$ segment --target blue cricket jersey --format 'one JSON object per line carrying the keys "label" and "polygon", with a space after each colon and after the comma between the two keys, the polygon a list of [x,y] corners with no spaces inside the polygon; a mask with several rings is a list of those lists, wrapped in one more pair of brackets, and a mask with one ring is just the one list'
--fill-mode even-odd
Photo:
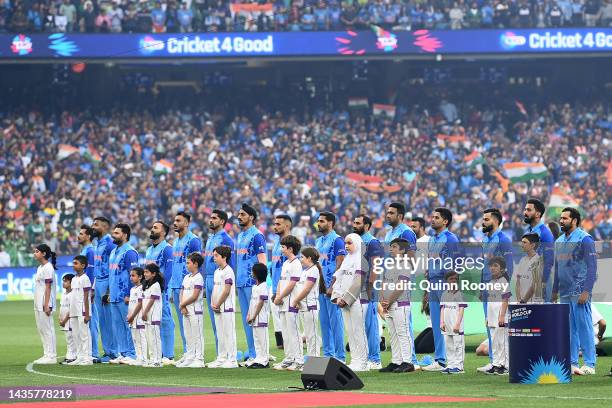
{"label": "blue cricket jersey", "polygon": [[506,263],[506,270],[509,278],[512,279],[513,269],[513,253],[512,240],[499,228],[489,236],[487,233],[483,238],[483,250],[484,266],[481,277],[481,282],[491,282],[492,276],[489,268],[488,261],[493,257],[503,257]]}
{"label": "blue cricket jersey", "polygon": [[95,251],[93,246],[94,245],[90,243],[82,248],[80,255],[87,257],[87,266],[85,270],[86,274],[90,280],[90,281],[93,286],[95,275]]}
{"label": "blue cricket jersey", "polygon": [[282,270],[282,264],[288,259],[282,255],[280,242],[280,238],[275,241],[272,251],[271,271],[272,285],[273,294],[275,295],[277,292],[278,283],[280,279]]}
{"label": "blue cricket jersey", "polygon": [[181,238],[177,237],[173,243],[172,249],[173,253],[172,274],[168,287],[171,289],[180,289],[182,286],[184,276],[188,273],[186,266],[186,257],[193,252],[201,252],[202,248],[201,241],[197,236],[190,231]]}
{"label": "blue cricket jersey", "polygon": [[395,227],[390,229],[387,233],[384,240],[385,244],[390,245],[391,241],[397,238],[401,238],[406,239],[409,243],[409,250],[416,251],[416,235],[412,229],[402,222]]}
{"label": "blue cricket jersey", "polygon": [[156,245],[152,245],[147,248],[144,260],[145,264],[156,263],[160,268],[164,281],[163,291],[167,290],[172,275],[173,253],[172,247],[165,239]]}
{"label": "blue cricket jersey", "polygon": [[257,255],[266,252],[266,242],[264,236],[254,225],[247,229],[247,230],[240,232],[237,238],[236,247],[236,287],[250,287],[255,285],[255,280],[252,276],[252,268],[254,264],[258,262]]}
{"label": "blue cricket jersey", "polygon": [[[213,252],[215,248],[222,245],[227,246],[234,252],[234,242],[227,232],[222,229],[214,234],[209,235],[205,245],[204,258],[205,256],[205,270],[204,279],[213,279],[215,270],[219,267],[214,263]],[[234,271],[234,258],[232,254],[229,261],[230,266]]]}
{"label": "blue cricket jersey", "polygon": [[109,283],[110,303],[123,302],[130,294],[130,290],[133,285],[130,279],[130,273],[131,269],[138,266],[138,252],[128,243],[124,243],[123,245],[114,249],[111,253],[109,259]]}
{"label": "blue cricket jersey", "polygon": [[103,237],[97,239],[94,248],[94,274],[96,279],[104,280],[108,279],[109,275],[109,261],[110,253],[114,250],[116,246],[113,242],[112,237],[108,234]]}
{"label": "blue cricket jersey", "polygon": [[345,245],[344,241],[333,229],[331,232],[316,239],[315,244],[316,249],[319,251],[320,257],[319,259],[322,267],[325,284],[325,286],[329,288],[335,272],[337,268],[336,261],[337,257],[346,255]]}
{"label": "blue cricket jersey", "polygon": [[558,292],[561,297],[577,297],[584,291],[591,293],[595,282],[597,278],[597,256],[593,238],[581,228],[577,228],[568,236],[564,233],[555,241],[555,275],[554,292]]}
{"label": "blue cricket jersey", "polygon": [[[455,265],[455,261],[460,255],[460,250],[459,241],[456,235],[445,228],[444,230],[432,236],[428,243],[428,257],[432,260],[428,262],[429,280],[432,281],[443,280],[445,274],[453,269],[446,266]],[[442,258],[442,264],[438,261],[432,261],[436,258]],[[453,262],[449,261],[450,258]]]}
{"label": "blue cricket jersey", "polygon": [[524,233],[535,233],[539,235],[540,239],[540,243],[537,250],[538,254],[543,255],[543,269],[542,282],[548,282],[553,266],[555,255],[555,241],[552,232],[544,222],[540,221],[535,227],[527,226]]}

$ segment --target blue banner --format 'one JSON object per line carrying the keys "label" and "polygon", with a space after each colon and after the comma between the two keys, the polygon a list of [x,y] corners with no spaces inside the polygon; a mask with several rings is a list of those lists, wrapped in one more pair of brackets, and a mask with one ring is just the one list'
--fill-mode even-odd
{"label": "blue banner", "polygon": [[373,30],[333,32],[212,33],[170,34],[4,34],[0,35],[0,59],[18,60],[59,58],[70,59],[141,59],[202,58],[297,57],[336,56],[340,57],[397,55],[410,56],[421,56],[443,54],[526,54],[549,53],[603,53],[612,51],[612,28],[538,29],[432,31],[425,30],[389,32],[375,26]]}
{"label": "blue banner", "polygon": [[[0,268],[0,301],[13,300],[22,300],[33,299],[34,282],[34,278],[37,270],[37,266],[31,266],[29,267],[14,267]],[[70,273],[74,274],[72,266],[72,262],[73,256],[59,256],[57,260],[56,281],[56,292],[58,296],[63,293],[62,284],[62,277],[66,274]]]}

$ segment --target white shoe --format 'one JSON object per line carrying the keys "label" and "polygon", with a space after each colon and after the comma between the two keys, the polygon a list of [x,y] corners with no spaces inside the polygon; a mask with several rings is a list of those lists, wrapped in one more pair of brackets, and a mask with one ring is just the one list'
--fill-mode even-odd
{"label": "white shoe", "polygon": [[580,369],[583,373],[583,375],[595,375],[596,373],[595,368],[585,365],[583,365]]}
{"label": "white shoe", "polygon": [[273,362],[277,360],[278,359],[274,356],[270,354],[268,355],[268,359],[269,361],[273,361]]}
{"label": "white shoe", "polygon": [[179,368],[184,368],[188,366],[193,363],[193,360],[189,359],[190,360],[185,360],[181,363],[177,363],[175,366]]}
{"label": "white shoe", "polygon": [[147,363],[142,360],[135,360],[129,364],[132,366],[145,366],[146,364]]}
{"label": "white shoe", "polygon": [[423,369],[420,365],[416,364],[413,364],[415,372],[416,371],[421,371]]}
{"label": "white shoe", "polygon": [[369,369],[367,363],[363,363],[365,364],[349,364],[348,367],[349,368],[354,372],[364,372],[369,371]]}
{"label": "white shoe", "polygon": [[493,367],[491,363],[488,364],[484,366],[480,367],[479,366],[476,370],[479,372],[484,373],[488,371]]}
{"label": "white shoe", "polygon": [[[36,364],[43,365],[48,365],[57,364],[57,359],[55,358],[48,357],[44,357],[42,358],[37,360],[36,363]],[[76,359],[75,361],[77,361]]]}
{"label": "white shoe", "polygon": [[431,364],[422,368],[422,370],[431,372],[440,371],[444,370],[445,367],[442,366],[436,361]]}
{"label": "white shoe", "polygon": [[202,360],[194,360],[188,365],[183,365],[184,368],[205,368],[206,366]]}
{"label": "white shoe", "polygon": [[224,362],[225,361],[216,359],[216,360],[213,361],[207,364],[207,367],[210,368],[220,368],[223,364]]}
{"label": "white shoe", "polygon": [[43,356],[33,361],[33,364],[39,364],[39,362],[44,360],[48,357],[45,356]]}
{"label": "white shoe", "polygon": [[380,362],[368,361],[367,364],[368,369],[371,370],[377,370],[382,369],[382,365]]}
{"label": "white shoe", "polygon": [[164,366],[174,365],[175,363],[175,361],[165,357],[161,359],[163,360],[161,361]]}
{"label": "white shoe", "polygon": [[220,365],[220,368],[224,368],[228,369],[237,368],[239,367],[238,363],[235,361],[226,361]]}
{"label": "white shoe", "polygon": [[572,366],[571,368],[573,376],[574,375],[584,375],[584,373],[581,369],[576,366]]}
{"label": "white shoe", "polygon": [[186,357],[184,354],[180,359],[176,360],[175,359],[173,365],[177,366],[178,365],[184,362],[186,358]]}
{"label": "white shoe", "polygon": [[238,363],[240,367],[245,367],[250,365],[253,364],[254,360],[253,358],[248,358],[247,360],[242,362]]}
{"label": "white shoe", "polygon": [[292,365],[293,365],[293,361],[282,361],[281,363],[274,365],[273,369],[281,371],[286,370]]}
{"label": "white shoe", "polygon": [[121,364],[122,359],[123,361],[123,356],[119,356],[114,359],[110,360],[109,361],[110,364]]}
{"label": "white shoe", "polygon": [[82,366],[86,366],[93,365],[93,361],[91,359],[87,359],[79,360],[77,358],[77,364],[74,365]]}
{"label": "white shoe", "polygon": [[151,368],[162,368],[163,366],[160,361],[155,363],[151,363],[144,366],[144,367]]}
{"label": "white shoe", "polygon": [[286,371],[302,371],[303,369],[304,364],[302,363],[294,363],[286,369],[288,370]]}
{"label": "white shoe", "polygon": [[136,359],[129,357],[123,357],[120,362],[120,364],[128,365],[132,365],[132,363],[136,361]]}

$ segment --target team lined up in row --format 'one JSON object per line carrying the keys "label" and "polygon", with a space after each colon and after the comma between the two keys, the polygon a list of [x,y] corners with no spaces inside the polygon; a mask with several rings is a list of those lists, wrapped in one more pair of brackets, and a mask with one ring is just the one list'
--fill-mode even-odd
{"label": "team lined up in row", "polygon": [[[352,353],[352,368],[359,370],[380,367],[378,304],[385,305],[369,288],[374,278],[361,266],[357,269],[355,260],[363,255],[370,266],[374,258],[386,255],[380,242],[369,233],[371,219],[364,215],[356,217],[353,224],[354,236],[347,236],[346,243],[334,232],[335,216],[330,212],[321,212],[317,226],[322,236],[316,240],[316,253],[320,260],[322,284],[317,304],[309,307],[318,311],[324,355],[345,361],[343,312]],[[585,363],[582,372],[590,372],[595,364],[595,350],[590,319],[590,296],[596,275],[594,241],[580,227],[580,214],[574,209],[565,209],[559,221],[563,234],[557,239],[557,243],[572,243],[572,251],[561,245],[554,249],[552,233],[541,220],[546,208],[539,200],[530,199],[525,207],[526,232],[539,238],[525,237],[526,241],[539,241],[543,266],[541,281],[534,283],[548,302],[558,291],[563,301],[571,304],[572,362],[578,374],[578,348],[583,350]],[[130,301],[130,273],[138,264],[138,254],[128,243],[131,228],[125,224],[116,224],[110,237],[110,220],[98,216],[91,229],[83,227],[78,240],[84,244],[83,254],[88,257],[88,273],[94,277],[94,299],[90,326],[93,357],[116,363],[133,363],[137,354],[126,319]],[[234,249],[234,254],[227,257],[228,268],[235,272],[230,293],[238,298],[241,311],[247,311],[252,300],[253,287],[257,285],[254,264],[266,264],[266,246],[264,237],[254,225],[257,218],[257,210],[244,203],[237,216],[242,232],[238,235],[236,246],[224,228],[228,218],[224,211],[214,210],[209,221],[210,234],[204,250],[203,284],[218,350],[226,346],[224,324],[216,320],[214,297],[215,277],[218,266],[214,249],[224,246]],[[155,222],[151,230],[152,245],[147,250],[144,263],[157,265],[164,285],[160,285],[160,339],[162,362],[169,363],[174,357],[174,323],[169,304],[174,305],[180,328],[184,351],[188,352],[187,342],[194,330],[190,322],[184,330],[185,290],[184,278],[188,275],[188,255],[201,252],[201,240],[189,231],[190,215],[181,211],[175,218],[173,228],[178,235],[171,246],[165,239],[170,228],[161,221]],[[278,365],[282,368],[298,368],[302,362],[292,335],[284,333],[293,330],[295,307],[283,299],[293,292],[304,274],[297,261],[288,262],[288,251],[298,256],[300,247],[281,245],[291,230],[291,217],[280,215],[275,218],[273,229],[281,238],[274,246],[271,265],[272,289],[270,307],[279,320],[285,342],[287,359]],[[452,214],[447,208],[438,208],[432,212],[431,226],[435,233],[431,237],[425,234],[425,220],[414,218],[411,229],[404,221],[405,207],[398,202],[388,205],[386,220],[390,227],[384,243],[408,244],[406,251],[414,251],[417,242],[428,241],[427,248],[429,258],[453,256],[459,240],[448,228],[452,223]],[[501,230],[502,215],[497,209],[483,211],[484,258],[502,257],[509,275],[513,275],[512,242]],[[432,291],[429,298],[435,347],[435,362],[422,369],[434,371],[447,369],[447,349],[443,332],[445,314],[440,305],[442,292]],[[242,321],[248,344],[247,365],[255,363],[257,353],[250,313],[242,313]],[[44,279],[40,279],[43,296],[38,302],[37,322],[45,344],[43,315],[50,315],[44,309],[54,296],[47,297]],[[491,363],[484,371],[504,372],[503,356],[494,360],[494,347],[489,346]],[[413,341],[410,307],[405,310],[404,324],[399,331]],[[436,267],[428,269],[428,281],[443,282],[448,271]],[[393,364],[406,368],[416,364],[415,348],[410,345],[410,360],[393,358]],[[100,358],[97,349],[98,327],[100,331],[105,355]],[[497,279],[490,274],[494,268],[487,265],[483,271],[483,280]],[[45,347],[45,355],[39,362],[53,361],[55,354]],[[360,275],[359,284],[365,291],[355,292],[355,274]],[[499,327],[496,316],[490,318],[487,303],[485,298],[486,316]],[[51,254],[41,251],[36,259],[49,259]],[[550,285],[553,263],[555,267],[554,290]],[[302,325],[317,321],[302,317]],[[315,264],[314,257],[302,256]],[[95,247],[87,241],[94,238]],[[316,352],[309,347],[309,356]],[[317,344],[316,336],[311,342]]]}

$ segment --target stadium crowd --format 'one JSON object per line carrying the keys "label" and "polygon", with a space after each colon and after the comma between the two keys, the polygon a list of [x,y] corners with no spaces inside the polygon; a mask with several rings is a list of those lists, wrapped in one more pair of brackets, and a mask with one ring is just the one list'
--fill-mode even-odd
{"label": "stadium crowd", "polygon": [[398,0],[279,0],[268,3],[261,1],[187,0],[183,1],[167,0],[160,1],[98,0],[1,0],[0,5],[0,32],[114,32],[143,32],[312,31],[354,29],[366,29],[372,24],[395,30],[484,28],[577,27],[612,26],[612,0],[421,0],[412,1]]}
{"label": "stadium crowd", "polygon": [[[146,249],[151,222],[157,219],[171,219],[178,210],[193,212],[192,229],[198,236],[207,237],[207,218],[214,208],[228,209],[232,220],[232,237],[240,231],[234,220],[241,203],[247,201],[260,209],[259,226],[271,243],[273,214],[285,212],[295,220],[293,234],[309,245],[317,235],[312,227],[322,209],[337,213],[339,234],[350,231],[352,217],[365,211],[375,217],[373,234],[384,237],[384,205],[392,201],[406,202],[411,216],[428,217],[434,207],[447,206],[455,213],[453,229],[461,240],[480,241],[481,208],[498,207],[505,215],[504,229],[517,241],[523,233],[522,210],[527,197],[534,196],[547,203],[553,186],[558,185],[579,203],[586,215],[583,226],[597,240],[612,239],[609,168],[612,113],[609,105],[594,102],[530,106],[513,120],[514,126],[503,125],[501,108],[454,104],[451,97],[438,96],[438,111],[424,111],[420,105],[398,103],[395,120],[343,108],[336,111],[317,110],[310,114],[271,111],[257,105],[248,116],[230,116],[222,110],[206,113],[186,108],[153,115],[144,110],[130,113],[124,110],[92,115],[88,110],[64,112],[60,116],[44,115],[36,111],[2,114],[0,146],[0,259],[13,265],[31,264],[30,249],[34,243],[47,242],[59,253],[77,253],[77,227],[99,214],[129,222],[133,228],[131,243],[138,249]],[[543,162],[548,170],[547,178],[523,183],[510,183],[503,175],[503,162]],[[373,186],[355,182],[346,172],[379,176],[384,182]],[[480,153],[484,162],[470,167],[464,159],[475,151]],[[61,145],[73,146],[67,151]]]}

